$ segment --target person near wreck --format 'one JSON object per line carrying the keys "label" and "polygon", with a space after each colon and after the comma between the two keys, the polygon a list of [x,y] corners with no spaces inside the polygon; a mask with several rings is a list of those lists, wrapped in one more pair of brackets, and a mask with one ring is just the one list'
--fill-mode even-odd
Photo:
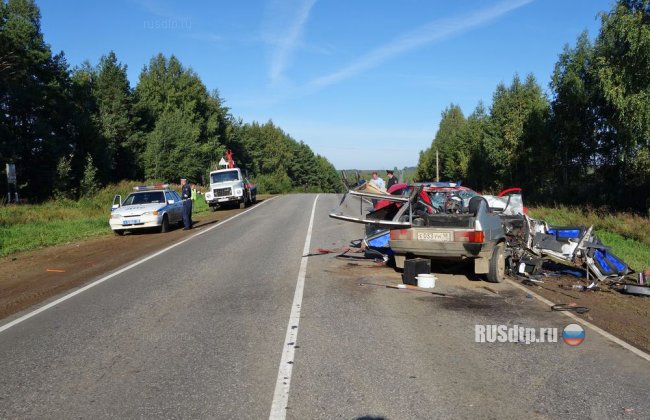
{"label": "person near wreck", "polygon": [[371,180],[369,182],[370,184],[375,186],[376,187],[380,190],[385,190],[385,183],[383,179],[379,177],[377,171],[373,171]]}
{"label": "person near wreck", "polygon": [[190,186],[186,178],[181,178],[180,182],[181,184],[181,195],[183,204],[182,209],[182,218],[184,227],[183,230],[188,230],[192,228],[192,220],[191,216],[192,212],[192,191]]}
{"label": "person near wreck", "polygon": [[394,171],[392,170],[387,170],[387,177],[388,179],[386,184],[386,188],[387,190],[391,188],[390,187],[398,183],[399,182],[397,177],[394,175]]}

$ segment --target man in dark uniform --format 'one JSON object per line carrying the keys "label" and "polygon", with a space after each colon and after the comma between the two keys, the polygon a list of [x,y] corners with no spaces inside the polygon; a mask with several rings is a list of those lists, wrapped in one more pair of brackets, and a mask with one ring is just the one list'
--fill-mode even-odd
{"label": "man in dark uniform", "polygon": [[181,195],[183,203],[183,212],[182,217],[184,226],[183,230],[187,230],[192,228],[192,222],[191,218],[192,210],[192,202],[191,198],[192,194],[191,188],[186,179],[182,177],[181,181]]}
{"label": "man in dark uniform", "polygon": [[387,176],[388,180],[386,186],[387,191],[391,186],[397,184],[398,182],[397,176],[396,178],[394,175],[394,171],[392,170],[387,170]]}

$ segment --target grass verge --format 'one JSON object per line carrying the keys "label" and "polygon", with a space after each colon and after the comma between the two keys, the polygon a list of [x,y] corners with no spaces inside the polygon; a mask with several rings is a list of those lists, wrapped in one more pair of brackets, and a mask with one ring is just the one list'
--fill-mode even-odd
{"label": "grass verge", "polygon": [[[65,200],[52,200],[42,204],[35,205],[5,206],[0,208],[0,257],[23,251],[70,242],[81,239],[112,234],[108,221],[113,195],[120,194],[124,200],[134,186],[144,184],[141,182],[122,182],[104,188],[93,197],[80,199],[79,201]],[[202,196],[198,196],[193,211],[194,215],[210,211]],[[180,190],[179,186],[174,186],[176,190]]]}

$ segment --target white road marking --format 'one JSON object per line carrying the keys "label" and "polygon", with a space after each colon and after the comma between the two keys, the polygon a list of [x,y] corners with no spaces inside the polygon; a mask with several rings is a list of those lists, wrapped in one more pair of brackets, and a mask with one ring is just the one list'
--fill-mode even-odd
{"label": "white road marking", "polygon": [[[560,312],[577,322],[585,325],[598,334],[630,351],[640,357],[650,362],[650,355],[613,335],[606,331],[568,311],[558,311]],[[530,294],[542,302],[551,307],[556,304],[510,279],[506,280],[516,287]]]}
{"label": "white road marking", "polygon": [[133,263],[121,269],[62,297],[6,324],[0,326],[0,333],[27,320],[28,319],[53,307],[79,294],[129,270],[145,262],[193,239],[198,236],[206,233],[250,211],[254,210],[267,202],[272,201],[275,197],[263,201],[258,205],[235,215],[208,228],[200,231],[185,239]]}
{"label": "white road marking", "polygon": [[286,418],[286,410],[288,402],[295,349],[300,318],[305,278],[307,269],[308,257],[309,252],[316,205],[319,195],[317,195],[314,201],[309,224],[302,255],[293,302],[282,353],[269,419],[272,420],[282,420]]}

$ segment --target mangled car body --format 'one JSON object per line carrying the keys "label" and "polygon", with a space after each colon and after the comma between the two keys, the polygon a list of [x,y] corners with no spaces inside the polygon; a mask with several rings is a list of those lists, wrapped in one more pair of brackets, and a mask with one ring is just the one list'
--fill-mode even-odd
{"label": "mangled car body", "polygon": [[510,263],[513,273],[526,276],[533,275],[540,271],[543,262],[548,260],[583,269],[589,278],[591,274],[597,280],[619,279],[631,272],[630,268],[594,235],[592,226],[588,228],[581,226],[549,226],[546,222],[532,219],[525,215],[521,218],[505,218],[504,220]]}
{"label": "mangled car body", "polygon": [[432,183],[402,184],[394,185],[385,193],[351,190],[345,194],[359,197],[359,216],[344,215],[341,211],[329,214],[332,218],[366,224],[366,236],[363,241],[364,246],[379,248],[395,259],[395,268],[402,269],[406,260],[417,257],[450,260],[472,260],[475,274],[484,275],[489,282],[503,281],[506,272],[530,278],[539,273],[545,260],[582,269],[599,281],[619,279],[633,271],[593,234],[593,227],[571,226],[549,226],[546,222],[529,218],[524,207],[520,188],[510,188],[497,195],[483,195],[454,183]]}
{"label": "mangled car body", "polygon": [[488,196],[482,196],[468,188],[452,183],[425,183],[411,186],[401,185],[394,186],[393,195],[373,194],[350,190],[350,194],[368,202],[375,201],[372,211],[362,218],[346,216],[341,213],[332,213],[329,217],[365,224],[372,226],[367,231],[375,241],[383,228],[386,235],[390,235],[389,245],[394,255],[396,268],[403,268],[406,259],[417,257],[451,260],[473,260],[475,274],[486,275],[487,281],[500,282],[505,278],[506,238],[501,218],[502,214],[523,214],[523,207],[518,213],[513,208],[515,203],[521,204],[521,199],[514,200]]}

